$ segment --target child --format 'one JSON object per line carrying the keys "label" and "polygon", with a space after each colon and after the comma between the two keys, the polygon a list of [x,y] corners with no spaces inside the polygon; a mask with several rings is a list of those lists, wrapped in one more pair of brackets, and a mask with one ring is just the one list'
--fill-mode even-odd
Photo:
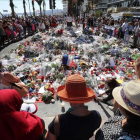
{"label": "child", "polygon": [[43,20],[42,19],[41,26],[41,31],[44,32],[45,30],[45,25]]}

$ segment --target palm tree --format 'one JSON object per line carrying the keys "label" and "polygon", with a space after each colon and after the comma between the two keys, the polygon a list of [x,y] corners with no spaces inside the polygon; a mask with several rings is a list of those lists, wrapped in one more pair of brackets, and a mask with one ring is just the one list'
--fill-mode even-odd
{"label": "palm tree", "polygon": [[44,17],[45,15],[45,7],[46,5],[45,0],[43,0],[43,5]]}
{"label": "palm tree", "polygon": [[41,5],[43,1],[44,0],[35,0],[38,4],[40,8],[40,14],[42,17],[42,10]]}
{"label": "palm tree", "polygon": [[25,18],[27,14],[26,13],[26,9],[25,2],[26,4],[25,0],[23,0],[23,2],[24,14]]}
{"label": "palm tree", "polygon": [[68,14],[72,14],[72,6],[73,8],[72,4],[72,0],[68,0]]}
{"label": "palm tree", "polygon": [[32,0],[32,4],[33,10],[33,15],[35,18],[35,11],[34,4],[34,0]]}
{"label": "palm tree", "polygon": [[133,4],[134,0],[130,0],[130,7],[133,7]]}
{"label": "palm tree", "polygon": [[15,13],[14,8],[13,0],[10,0],[10,5],[12,13],[12,17],[15,17]]}

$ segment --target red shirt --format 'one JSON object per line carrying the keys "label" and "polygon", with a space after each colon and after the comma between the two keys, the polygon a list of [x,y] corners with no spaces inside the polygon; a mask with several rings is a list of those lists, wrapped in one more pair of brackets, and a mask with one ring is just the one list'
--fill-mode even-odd
{"label": "red shirt", "polygon": [[7,89],[3,90],[0,90],[0,140],[38,140],[43,133],[43,129],[44,130],[42,122],[40,118],[30,113],[22,111],[20,111],[22,100],[20,96],[16,90],[12,89]]}

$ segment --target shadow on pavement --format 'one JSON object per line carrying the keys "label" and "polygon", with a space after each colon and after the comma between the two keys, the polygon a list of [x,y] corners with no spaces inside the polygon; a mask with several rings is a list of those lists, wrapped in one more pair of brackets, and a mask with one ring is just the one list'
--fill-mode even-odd
{"label": "shadow on pavement", "polygon": [[102,109],[108,118],[112,117],[111,116],[104,107],[99,101],[98,104],[99,105],[100,105]]}

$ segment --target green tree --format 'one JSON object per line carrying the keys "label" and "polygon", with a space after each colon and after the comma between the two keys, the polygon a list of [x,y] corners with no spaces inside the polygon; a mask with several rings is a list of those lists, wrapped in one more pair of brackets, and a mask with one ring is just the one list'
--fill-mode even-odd
{"label": "green tree", "polygon": [[33,15],[35,18],[35,9],[34,4],[34,0],[32,0],[32,5],[33,11]]}
{"label": "green tree", "polygon": [[41,5],[43,1],[44,0],[35,0],[38,4],[40,8],[40,14],[42,17],[42,10]]}
{"label": "green tree", "polygon": [[14,8],[13,0],[10,0],[10,5],[12,13],[12,17],[16,18],[15,17],[15,13]]}
{"label": "green tree", "polygon": [[25,0],[23,0],[23,6],[24,10],[24,14],[25,18],[27,14],[26,12],[26,8],[25,4],[26,4]]}
{"label": "green tree", "polygon": [[100,17],[103,15],[103,12],[100,10],[95,12],[95,16]]}

